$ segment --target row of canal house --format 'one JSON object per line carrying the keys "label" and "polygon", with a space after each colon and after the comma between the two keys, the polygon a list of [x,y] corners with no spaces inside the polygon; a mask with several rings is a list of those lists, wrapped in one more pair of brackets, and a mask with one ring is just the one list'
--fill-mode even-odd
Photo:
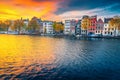
{"label": "row of canal house", "polygon": [[[53,21],[43,21],[40,19],[36,17],[33,17],[31,20],[36,20],[38,24],[38,25],[40,28],[35,30],[35,32],[38,32],[42,34],[53,34]],[[29,23],[30,20],[29,19],[23,19],[21,18],[26,26],[23,27],[22,26],[20,31],[21,35],[23,33],[29,34],[33,33],[33,30],[26,30],[26,28],[24,27],[27,27]],[[10,27],[8,33],[9,34],[18,34],[18,30],[14,30],[14,32]],[[12,26],[14,26],[13,23],[14,25],[14,21],[10,21],[12,22]]]}
{"label": "row of canal house", "polygon": [[119,36],[120,35],[118,30],[115,30],[115,28],[111,28],[109,24],[109,21],[113,18],[104,18],[104,20],[100,18],[101,19],[97,19],[97,16],[89,16],[91,17],[87,16],[83,16],[81,20],[65,20],[64,33],[66,35],[75,35],[90,36]]}

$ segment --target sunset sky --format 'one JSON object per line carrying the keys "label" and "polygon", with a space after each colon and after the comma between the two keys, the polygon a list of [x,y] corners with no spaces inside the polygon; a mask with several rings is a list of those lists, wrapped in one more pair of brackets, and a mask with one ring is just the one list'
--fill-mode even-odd
{"label": "sunset sky", "polygon": [[39,18],[51,20],[58,20],[70,18],[74,18],[76,17],[78,18],[84,15],[96,15],[106,17],[110,17],[116,15],[120,15],[120,0],[0,0],[0,19],[17,19],[22,17],[25,18],[33,18],[31,17],[35,16]]}

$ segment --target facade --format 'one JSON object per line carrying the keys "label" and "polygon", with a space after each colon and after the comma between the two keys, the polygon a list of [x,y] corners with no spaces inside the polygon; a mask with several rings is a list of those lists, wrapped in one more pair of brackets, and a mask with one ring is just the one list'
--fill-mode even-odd
{"label": "facade", "polygon": [[65,20],[64,33],[66,35],[70,34],[71,21],[69,20]]}
{"label": "facade", "polygon": [[102,36],[103,35],[104,23],[102,19],[98,19],[96,29],[96,33],[94,33],[98,36]]}
{"label": "facade", "polygon": [[75,35],[75,32],[76,20],[72,19],[74,20],[65,20],[64,33],[66,35]]}
{"label": "facade", "polygon": [[42,21],[42,28],[41,29],[44,34],[53,34],[53,22],[51,21]]}
{"label": "facade", "polygon": [[87,30],[87,34],[88,36],[95,35],[96,31],[97,21],[97,16],[91,16],[89,19],[89,25]]}
{"label": "facade", "polygon": [[115,30],[115,36],[120,36],[120,30],[116,29],[118,30]]}
{"label": "facade", "polygon": [[104,22],[103,35],[104,36],[115,36],[115,29],[110,27],[109,22],[112,18],[106,18],[105,17]]}
{"label": "facade", "polygon": [[83,17],[81,21],[81,35],[83,36],[87,36],[87,31],[89,24],[89,16],[85,16],[87,15],[83,16]]}
{"label": "facade", "polygon": [[75,35],[75,28],[77,21],[73,19],[72,21],[71,19],[71,23],[70,32],[71,35]]}
{"label": "facade", "polygon": [[81,35],[81,20],[78,20],[78,21],[75,27],[75,35]]}

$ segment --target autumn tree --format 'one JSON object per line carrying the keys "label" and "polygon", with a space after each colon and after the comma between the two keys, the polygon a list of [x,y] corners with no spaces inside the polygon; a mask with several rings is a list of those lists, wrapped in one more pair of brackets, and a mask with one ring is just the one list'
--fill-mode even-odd
{"label": "autumn tree", "polygon": [[109,21],[110,28],[114,28],[115,30],[115,35],[117,35],[116,32],[116,30],[119,30],[120,32],[120,17],[116,17],[118,16],[115,17]]}
{"label": "autumn tree", "polygon": [[28,27],[27,29],[34,32],[38,31],[40,28],[39,24],[38,24],[37,20],[33,19],[30,21],[29,20]]}
{"label": "autumn tree", "polygon": [[9,27],[12,25],[10,24],[12,24],[10,20],[6,20],[4,23],[5,27],[7,31],[8,34]]}
{"label": "autumn tree", "polygon": [[18,20],[20,19],[14,21],[14,30],[18,29],[16,30],[18,30],[18,33],[19,35],[22,28],[24,25],[24,21],[22,19]]}
{"label": "autumn tree", "polygon": [[1,21],[0,22],[0,31],[3,30],[2,24],[4,23]]}
{"label": "autumn tree", "polygon": [[63,32],[64,28],[64,24],[61,22],[55,22],[54,21],[53,26],[54,31],[58,33]]}

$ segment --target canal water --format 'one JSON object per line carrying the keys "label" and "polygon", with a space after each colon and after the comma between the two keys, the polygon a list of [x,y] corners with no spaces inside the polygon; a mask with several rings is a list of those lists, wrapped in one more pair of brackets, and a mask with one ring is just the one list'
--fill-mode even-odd
{"label": "canal water", "polygon": [[0,35],[0,80],[120,80],[120,40],[114,39],[87,39],[77,40],[65,38],[44,37],[39,36],[19,35]]}

